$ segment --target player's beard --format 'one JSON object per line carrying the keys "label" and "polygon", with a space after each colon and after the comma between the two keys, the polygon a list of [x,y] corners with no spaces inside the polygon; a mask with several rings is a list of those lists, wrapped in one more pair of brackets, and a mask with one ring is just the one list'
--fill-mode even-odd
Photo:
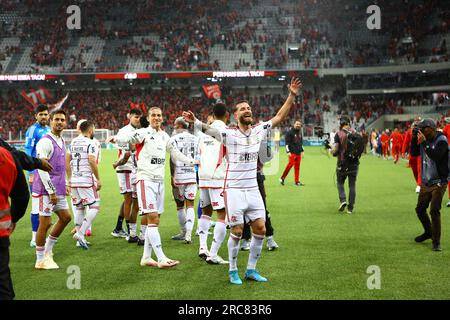
{"label": "player's beard", "polygon": [[252,117],[241,116],[239,119],[239,122],[244,125],[251,125],[253,121]]}

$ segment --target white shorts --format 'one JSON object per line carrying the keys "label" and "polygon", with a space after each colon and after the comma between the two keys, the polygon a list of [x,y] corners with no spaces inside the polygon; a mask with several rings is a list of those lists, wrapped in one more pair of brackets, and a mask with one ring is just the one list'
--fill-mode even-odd
{"label": "white shorts", "polygon": [[150,213],[157,213],[162,214],[164,211],[164,182],[158,182],[139,180],[136,185],[137,189],[137,193],[138,203],[140,211],[140,215],[144,215]]}
{"label": "white shorts", "polygon": [[78,205],[88,206],[100,201],[100,199],[99,195],[95,186],[91,186],[93,187],[75,187],[71,188],[71,193],[72,201],[73,205],[77,206]]}
{"label": "white shorts", "polygon": [[197,192],[197,184],[185,184],[183,185],[178,185],[174,188],[172,188],[172,192],[174,199],[179,200],[177,201],[191,200],[191,201],[195,200]]}
{"label": "white shorts", "polygon": [[223,190],[222,188],[200,188],[200,208],[204,208],[210,205],[212,206],[213,210],[220,210],[225,208],[224,199],[223,195],[221,195]]}
{"label": "white shorts", "polygon": [[132,193],[132,198],[137,198],[136,189],[136,173],[130,172],[132,173],[125,173],[121,172],[123,173],[117,173],[118,180],[119,184],[120,192],[122,194],[128,193]]}
{"label": "white shorts", "polygon": [[52,213],[61,210],[67,210],[69,209],[67,200],[65,196],[57,196],[57,205],[52,205],[50,201],[50,197],[47,195],[40,195],[32,194],[32,212],[37,213],[41,216],[51,217]]}
{"label": "white shorts", "polygon": [[227,189],[224,193],[225,206],[228,219],[230,226],[240,225],[254,221],[258,219],[263,219],[265,222],[265,213],[266,213],[263,200],[258,189],[243,190],[239,189]]}

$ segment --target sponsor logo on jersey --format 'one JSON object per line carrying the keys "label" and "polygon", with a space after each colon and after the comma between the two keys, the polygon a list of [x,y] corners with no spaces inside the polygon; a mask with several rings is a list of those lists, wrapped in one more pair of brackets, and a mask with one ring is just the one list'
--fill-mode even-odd
{"label": "sponsor logo on jersey", "polygon": [[253,152],[251,153],[242,153],[239,157],[239,161],[242,162],[252,162],[257,161],[258,157],[258,152]]}
{"label": "sponsor logo on jersey", "polygon": [[151,164],[163,164],[165,163],[165,159],[163,158],[158,158],[152,157],[151,162]]}

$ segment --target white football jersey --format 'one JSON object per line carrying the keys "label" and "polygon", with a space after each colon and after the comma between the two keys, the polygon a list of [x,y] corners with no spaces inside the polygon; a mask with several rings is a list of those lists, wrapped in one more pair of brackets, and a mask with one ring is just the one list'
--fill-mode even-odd
{"label": "white football jersey", "polygon": [[[224,154],[225,149],[223,144],[212,137],[203,133],[197,129],[196,132],[199,138],[199,152],[200,156],[199,175],[199,188],[223,188],[226,168],[226,161]],[[224,122],[216,119],[211,125],[211,127],[218,128],[225,131],[226,126]]]}
{"label": "white football jersey", "polygon": [[[130,171],[135,172],[137,168],[137,164],[135,152],[132,149],[132,145],[128,143],[118,143],[119,152],[118,157],[120,158],[126,152],[130,152],[131,154],[127,162],[123,165],[116,168],[116,171]],[[129,124],[120,129],[117,135],[124,135],[128,134],[137,130],[138,129],[134,128],[131,124]]]}
{"label": "white football jersey", "polygon": [[[170,138],[170,143],[174,143],[175,147],[182,153],[186,156],[194,159],[198,159],[198,151],[199,139],[195,136],[186,131],[181,132],[176,134]],[[194,166],[189,165],[182,162],[178,160],[179,161],[173,161],[175,166],[175,170],[174,174],[175,184],[179,185],[186,184],[196,184],[196,174]]]}
{"label": "white football jersey", "polygon": [[91,187],[94,183],[92,170],[88,160],[89,156],[97,157],[97,148],[95,143],[93,140],[83,136],[79,136],[72,140],[69,150],[72,158],[70,163],[72,171],[71,184],[72,187]]}
{"label": "white football jersey", "polygon": [[137,171],[137,180],[164,182],[165,170],[166,152],[169,152],[174,160],[179,160],[185,163],[192,165],[194,164],[194,159],[187,157],[183,154],[175,147],[174,142],[170,143],[170,138],[168,134],[161,130],[157,131],[151,127],[139,129],[127,134],[117,135],[116,140],[119,144],[131,143],[136,145]]}
{"label": "white football jersey", "polygon": [[[225,180],[225,189],[231,188],[234,189],[253,189],[258,188],[256,177],[258,160],[260,150],[261,142],[266,139],[268,130],[272,128],[272,121],[267,121],[251,127],[251,129],[247,134],[242,132],[239,128],[230,128],[220,129],[211,127],[210,131],[216,138],[221,140],[225,146],[225,154],[227,161],[227,166]],[[200,128],[202,124],[198,120],[195,127]]]}

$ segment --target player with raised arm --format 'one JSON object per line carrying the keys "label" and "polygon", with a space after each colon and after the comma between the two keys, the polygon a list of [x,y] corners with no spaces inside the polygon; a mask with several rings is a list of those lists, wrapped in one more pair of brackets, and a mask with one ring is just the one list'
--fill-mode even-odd
{"label": "player with raised arm", "polygon": [[[88,249],[88,244],[85,239],[85,234],[98,214],[100,206],[100,201],[97,193],[101,188],[101,183],[97,163],[97,147],[92,139],[94,134],[95,128],[94,124],[87,120],[80,124],[80,129],[81,135],[73,139],[68,153],[66,157],[66,169],[69,179],[68,183],[71,189],[72,202],[75,207],[76,213],[74,213],[76,228],[73,238],[77,241],[78,245],[84,249]],[[88,209],[85,217],[84,214],[86,208]]]}
{"label": "player with raised arm", "polygon": [[[36,148],[37,144],[44,135],[50,132],[50,128],[47,124],[49,119],[49,109],[47,105],[40,104],[36,107],[35,112],[35,116],[36,122],[32,126],[28,128],[26,132],[25,147],[25,153],[32,157],[36,157]],[[39,214],[32,209],[31,214],[32,236],[30,243],[30,247],[36,247],[36,233],[38,229],[39,223]],[[29,172],[29,184],[31,188],[36,171],[32,171],[34,172]]]}
{"label": "player with raised arm", "polygon": [[[197,187],[196,174],[194,166],[188,165],[180,161],[171,161],[172,189],[173,196],[177,206],[178,217],[181,233],[171,238],[174,240],[183,240],[187,244],[192,244],[192,232],[195,222],[194,202],[197,192]],[[189,125],[182,117],[178,117],[175,121],[174,126],[174,134],[171,138],[169,143],[174,143],[177,149],[185,155],[194,159],[198,158],[198,138],[188,132]]]}
{"label": "player with raised arm", "polygon": [[[165,172],[166,152],[170,153],[172,159],[193,165],[199,162],[187,157],[178,150],[173,142],[169,144],[170,136],[160,128],[163,120],[162,111],[159,107],[153,107],[149,109],[148,120],[151,126],[147,128],[142,128],[130,133],[114,137],[110,137],[107,141],[123,144],[128,143],[136,145],[137,170],[137,188],[139,207],[141,215],[147,216],[146,219],[147,226],[143,256],[141,260],[141,266],[157,266],[160,268],[169,268],[177,265],[179,261],[169,259],[163,252],[160,234],[158,229],[160,221],[160,216],[164,210],[164,180]],[[151,258],[152,250],[154,250],[158,260],[157,262]]]}
{"label": "player with raised arm", "polygon": [[228,250],[230,263],[229,274],[230,283],[238,285],[242,284],[237,267],[237,258],[239,251],[239,242],[242,235],[244,222],[249,222],[253,233],[250,247],[250,251],[245,278],[261,282],[267,282],[266,278],[262,277],[256,270],[256,263],[260,256],[265,235],[265,207],[258,186],[256,176],[258,158],[261,143],[265,138],[269,129],[278,125],[286,118],[296,97],[299,93],[302,87],[300,80],[292,79],[289,89],[289,95],[281,108],[271,120],[252,126],[253,120],[251,106],[246,102],[238,102],[235,107],[234,116],[238,123],[238,128],[214,128],[199,121],[191,111],[183,112],[183,116],[186,121],[195,124],[195,128],[204,132],[222,142],[226,148],[227,168],[224,186],[224,198],[226,210],[231,228],[230,236],[228,242]]}

